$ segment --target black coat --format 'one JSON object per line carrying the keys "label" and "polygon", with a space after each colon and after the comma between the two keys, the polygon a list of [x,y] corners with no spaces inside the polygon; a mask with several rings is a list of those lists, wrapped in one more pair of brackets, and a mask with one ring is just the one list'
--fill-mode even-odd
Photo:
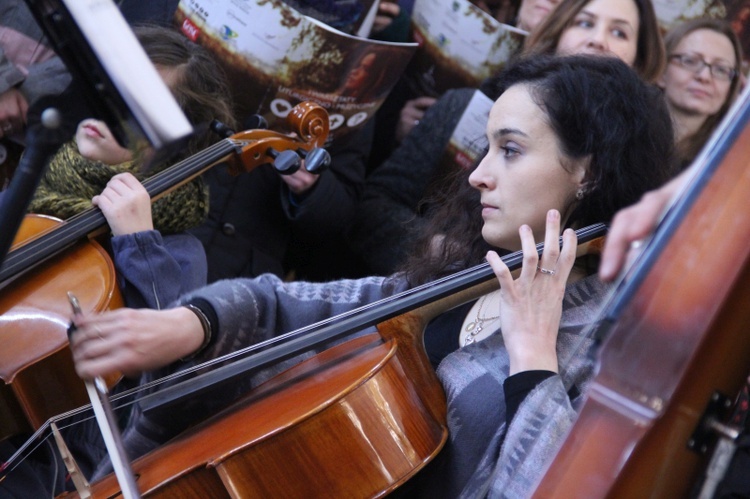
{"label": "black coat", "polygon": [[346,137],[329,149],[333,160],[330,168],[322,173],[319,180],[308,194],[301,199],[293,200],[286,185],[271,165],[265,165],[250,172],[233,177],[224,165],[216,166],[204,175],[210,189],[210,209],[207,223],[190,231],[202,241],[208,257],[208,282],[224,278],[250,277],[269,272],[283,277],[295,264],[286,261],[292,242],[297,241],[309,248],[308,259],[338,243],[353,217],[354,210],[364,186],[365,164],[370,145],[371,129],[365,128]]}

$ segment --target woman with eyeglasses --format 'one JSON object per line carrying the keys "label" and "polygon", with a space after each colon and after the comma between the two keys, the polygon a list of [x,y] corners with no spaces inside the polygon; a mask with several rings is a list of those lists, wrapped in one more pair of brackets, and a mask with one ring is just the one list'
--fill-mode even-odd
{"label": "woman with eyeglasses", "polygon": [[668,56],[668,64],[658,83],[664,91],[666,100],[675,125],[676,143],[680,167],[685,168],[692,162],[726,113],[737,94],[740,86],[739,67],[742,60],[742,51],[738,38],[727,22],[714,19],[701,18],[689,21],[674,28],[664,37]]}

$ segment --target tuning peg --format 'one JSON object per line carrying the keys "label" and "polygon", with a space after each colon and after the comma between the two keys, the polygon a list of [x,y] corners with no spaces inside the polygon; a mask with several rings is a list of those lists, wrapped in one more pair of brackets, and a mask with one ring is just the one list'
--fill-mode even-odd
{"label": "tuning peg", "polygon": [[219,136],[223,138],[228,138],[235,134],[235,131],[223,123],[215,119],[214,118],[209,125],[210,130],[215,133]]}
{"label": "tuning peg", "polygon": [[264,129],[268,129],[268,122],[262,115],[254,114],[244,119],[243,124],[243,128],[246,130]]}
{"label": "tuning peg", "polygon": [[286,150],[279,152],[270,147],[266,152],[266,154],[274,159],[274,167],[281,175],[290,175],[296,172],[300,167],[301,163],[301,159],[297,153],[297,152],[290,150]]}
{"label": "tuning peg", "polygon": [[309,151],[302,149],[298,149],[297,152],[301,157],[305,159],[305,169],[309,172],[315,174],[320,174],[330,166],[331,160],[331,156],[326,149],[316,147]]}

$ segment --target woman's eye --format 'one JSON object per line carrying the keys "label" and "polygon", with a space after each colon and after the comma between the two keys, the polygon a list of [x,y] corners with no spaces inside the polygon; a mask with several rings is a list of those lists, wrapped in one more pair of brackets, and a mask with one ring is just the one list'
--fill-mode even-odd
{"label": "woman's eye", "polygon": [[520,154],[520,150],[512,146],[507,145],[505,146],[501,146],[500,148],[504,157],[512,157],[516,156]]}
{"label": "woman's eye", "polygon": [[593,26],[593,24],[590,20],[586,19],[580,19],[576,21],[575,22],[575,26],[586,28],[589,28]]}
{"label": "woman's eye", "polygon": [[620,38],[624,40],[628,40],[628,35],[625,31],[615,28],[617,29],[613,29],[612,33],[613,33],[615,37]]}

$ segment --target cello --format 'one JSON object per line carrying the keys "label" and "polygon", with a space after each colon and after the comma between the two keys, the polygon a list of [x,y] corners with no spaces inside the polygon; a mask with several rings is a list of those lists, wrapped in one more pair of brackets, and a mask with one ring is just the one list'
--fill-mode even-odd
{"label": "cello", "polygon": [[602,328],[597,332],[605,341],[598,357],[599,366],[577,420],[536,489],[533,497],[684,497],[689,493],[693,479],[706,465],[707,453],[716,439],[714,428],[722,429],[730,441],[733,433],[721,422],[726,409],[746,379],[750,362],[750,341],[746,340],[750,317],[750,219],[747,215],[747,201],[750,196],[750,88],[746,90],[693,165],[694,176],[660,223],[649,242],[621,281],[605,311]]}
{"label": "cello", "polygon": [[[284,344],[296,341],[302,349],[376,324],[379,333],[361,336],[326,350],[268,381],[221,413],[133,462],[137,483],[145,497],[267,497],[381,497],[409,480],[435,456],[447,439],[446,410],[442,388],[421,344],[424,327],[436,315],[497,288],[497,281],[489,264],[483,264],[289,334]],[[247,368],[265,365],[255,361],[257,354],[203,375],[209,377],[224,368],[223,381],[232,375],[247,376]],[[92,497],[114,497],[120,492],[116,481],[113,475],[91,486]],[[579,230],[581,244],[602,234],[605,228],[602,224]],[[201,383],[195,378],[184,382],[187,395],[200,398]],[[520,267],[523,257],[520,251],[503,258],[512,269]],[[149,411],[148,395],[141,400],[142,411]],[[161,396],[175,386],[156,392]],[[289,354],[281,349],[280,359]]]}
{"label": "cello", "polygon": [[[121,306],[122,302],[114,279],[114,268],[106,252],[93,239],[107,223],[99,209],[92,208],[61,223],[48,217],[30,216],[16,237],[16,243],[0,268],[0,338],[6,346],[0,354],[0,439],[22,432],[37,430],[50,418],[86,403],[88,398],[82,382],[75,373],[67,341],[67,330],[70,312],[65,292],[73,290],[85,312],[98,311]],[[235,170],[250,170],[263,164],[273,162],[274,157],[285,152],[313,151],[322,146],[328,136],[328,118],[324,109],[314,104],[302,103],[293,109],[288,120],[298,138],[268,130],[254,130],[237,133],[151,177],[143,185],[154,199],[191,180],[218,162],[227,160]]]}

